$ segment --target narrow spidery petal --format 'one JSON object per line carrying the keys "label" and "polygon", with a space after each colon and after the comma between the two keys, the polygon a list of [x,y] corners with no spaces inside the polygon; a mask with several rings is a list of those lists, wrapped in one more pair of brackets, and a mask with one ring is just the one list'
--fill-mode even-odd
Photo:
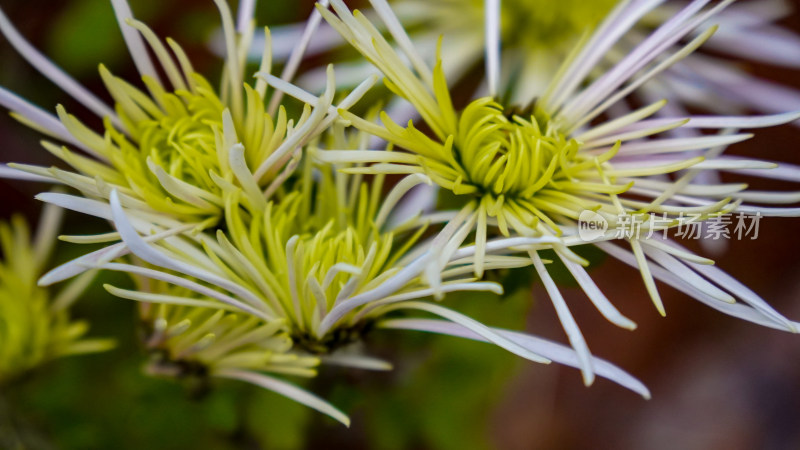
{"label": "narrow spidery petal", "polygon": [[550,360],[541,356],[496,332],[491,328],[462,314],[444,307],[434,304],[419,302],[408,302],[398,304],[392,307],[394,309],[411,309],[425,311],[437,315],[461,326],[495,344],[508,351],[531,361],[546,364],[550,364]]}
{"label": "narrow spidery petal", "polygon": [[702,18],[713,14],[713,10],[697,18],[692,17],[710,0],[696,0],[668,20],[625,56],[625,58],[588,87],[576,98],[565,105],[563,114],[568,117],[579,117],[612,92],[653,59],[663,52],[658,49],[665,49],[677,42],[695,27],[694,23],[702,23]]}
{"label": "narrow spidery petal", "polygon": [[161,82],[157,72],[147,51],[142,38],[138,31],[128,25],[127,22],[134,19],[133,15],[127,0],[113,0],[111,1],[118,24],[130,54],[139,73],[142,77],[146,76],[152,79],[161,87]]}
{"label": "narrow spidery petal", "polygon": [[642,248],[645,254],[667,270],[686,280],[688,282],[694,285],[695,288],[718,300],[728,303],[735,303],[735,299],[732,296],[706,281],[675,258],[669,255],[665,252],[648,246],[646,241],[642,241]]}
{"label": "narrow spidery petal", "polygon": [[33,252],[34,260],[40,270],[51,255],[56,243],[56,237],[63,221],[64,210],[56,205],[46,204],[40,216],[33,243]]}
{"label": "narrow spidery petal", "polygon": [[223,369],[213,373],[213,375],[224,378],[234,379],[248,382],[272,391],[298,402],[329,416],[345,425],[349,427],[350,423],[350,419],[342,412],[327,402],[312,394],[293,385],[267,375],[250,371],[227,369]]}
{"label": "narrow spidery petal", "polygon": [[[41,286],[48,286],[66,280],[82,273],[91,268],[130,253],[130,251],[124,243],[117,243],[77,258],[61,265],[51,270],[42,276],[37,283]],[[194,227],[194,224],[174,229],[168,230],[148,236],[144,239],[150,241],[157,241],[173,235],[185,232]]]}
{"label": "narrow spidery petal", "polygon": [[[580,369],[581,364],[577,354],[572,348],[544,339],[517,332],[494,328],[495,332],[555,362]],[[489,343],[487,339],[456,323],[429,319],[390,319],[378,323],[381,328],[423,331],[466,338]],[[651,394],[645,385],[618,367],[604,360],[592,357],[592,364],[597,375],[604,377],[649,399]]]}
{"label": "narrow spidery petal", "polygon": [[198,268],[169,256],[149,245],[136,231],[122,208],[117,191],[113,190],[110,199],[110,204],[113,221],[123,240],[132,253],[146,261],[157,266],[178,271],[224,288],[240,296],[254,307],[266,308],[265,304],[259,299],[257,295],[242,287],[206,270]]}
{"label": "narrow spidery petal", "polygon": [[[163,272],[131,265],[118,263],[103,263],[95,266],[107,270],[127,272],[139,275],[153,279],[163,281],[180,286],[216,300],[227,307],[231,311],[244,311],[262,319],[268,321],[275,317],[269,315],[229,296],[216,291],[193,281]],[[217,304],[214,308],[220,308]],[[164,303],[160,301],[157,303]]]}
{"label": "narrow spidery petal", "polygon": [[571,344],[575,350],[579,360],[584,383],[588,386],[592,384],[594,380],[594,370],[592,364],[592,357],[587,344],[561,294],[548,272],[537,252],[531,250],[529,253],[533,262],[535,268],[546,289],[555,308],[560,321],[566,333]]}
{"label": "narrow spidery petal", "polygon": [[114,111],[71,77],[44,56],[22,37],[0,8],[0,30],[16,50],[33,66],[43,75],[75,99],[100,117],[109,117],[116,125],[121,126],[119,119]]}
{"label": "narrow spidery petal", "polygon": [[432,84],[433,77],[430,69],[416,51],[409,37],[406,33],[397,16],[393,13],[386,0],[370,0],[371,4],[381,19],[386,25],[390,33],[398,45],[409,59],[415,69],[426,82]]}
{"label": "narrow spidery petal", "polygon": [[388,371],[393,370],[393,365],[389,362],[376,358],[355,354],[347,354],[340,352],[336,352],[332,354],[320,356],[320,359],[324,364],[335,365],[352,368],[377,371]]}
{"label": "narrow spidery petal", "polygon": [[0,165],[0,178],[18,180],[48,183],[53,183],[54,179],[47,177],[30,173],[5,165]]}
{"label": "narrow spidery petal", "polygon": [[0,87],[0,105],[10,110],[19,114],[37,126],[39,130],[46,134],[85,150],[85,146],[77,140],[55,116],[33,105],[4,88]]}
{"label": "narrow spidery petal", "polygon": [[641,245],[638,239],[631,239],[630,244],[636,259],[641,276],[645,284],[648,293],[654,305],[661,316],[666,316],[666,312],[664,306],[652,275],[650,267]]}
{"label": "narrow spidery petal", "polygon": [[486,71],[489,90],[489,95],[493,97],[497,95],[500,72],[500,33],[501,27],[500,20],[500,6],[501,0],[484,0],[485,16],[486,61]]}
{"label": "narrow spidery petal", "polygon": [[[302,60],[306,50],[312,37],[315,33],[321,21],[321,15],[318,9],[314,9],[311,14],[307,22],[302,35],[293,48],[286,64],[281,74],[280,79],[288,83],[292,80]],[[279,91],[273,96],[268,107],[268,112],[273,115],[277,109],[282,99],[283,91]],[[317,3],[323,8],[327,8],[329,0],[321,0]]]}
{"label": "narrow spidery petal", "polygon": [[318,328],[318,334],[323,335],[343,317],[348,313],[358,307],[391,294],[419,275],[429,263],[432,255],[426,254],[419,258],[399,271],[396,275],[387,280],[378,287],[369,291],[359,294],[347,299],[336,305],[323,319]]}
{"label": "narrow spidery petal", "polygon": [[622,328],[633,330],[637,327],[636,323],[621,314],[617,309],[600,290],[583,267],[558,252],[558,256],[596,307],[607,320]]}
{"label": "narrow spidery petal", "polygon": [[375,220],[375,226],[381,228],[391,212],[402,198],[412,189],[421,184],[431,185],[433,184],[429,177],[419,174],[414,174],[406,177],[394,186],[383,202]]}
{"label": "narrow spidery petal", "polygon": [[550,110],[557,110],[574,92],[589,73],[601,59],[612,45],[634,25],[641,17],[660,4],[664,0],[645,0],[637,2],[630,0],[623,0],[609,13],[588,42],[581,48],[579,53],[572,58],[568,59],[564,66],[566,70],[558,75],[555,81],[542,98],[543,106]]}
{"label": "narrow spidery petal", "polygon": [[691,116],[689,122],[684,126],[692,128],[737,128],[742,129],[768,127],[786,124],[797,121],[800,117],[800,112],[796,111],[779,114],[747,117],[749,116]]}
{"label": "narrow spidery petal", "polygon": [[240,69],[237,56],[238,55],[235,31],[230,9],[226,0],[214,0],[215,3],[220,13],[225,38],[227,55],[226,62],[233,99],[232,107],[234,114],[237,118],[241,118],[243,113],[243,103],[241,86],[243,79],[239,71]]}
{"label": "narrow spidery petal", "polygon": [[239,34],[245,33],[254,17],[255,10],[256,4],[256,0],[241,0],[239,3],[239,7],[237,13],[237,24],[236,28]]}
{"label": "narrow spidery petal", "polygon": [[144,292],[133,290],[121,289],[105,283],[103,287],[111,294],[117,297],[140,302],[169,305],[188,306],[199,308],[206,308],[224,310],[234,312],[239,311],[239,309],[220,302],[200,300],[188,297],[182,297]]}
{"label": "narrow spidery petal", "polygon": [[[660,267],[652,266],[652,273],[660,280],[703,303],[726,314],[764,326],[781,330],[794,332],[800,324],[796,321],[785,324],[783,320],[779,322],[748,305],[738,303],[732,304],[718,301],[699,291],[674,274]],[[632,267],[638,268],[638,263],[635,256],[630,252],[607,242],[595,244],[606,253]]]}

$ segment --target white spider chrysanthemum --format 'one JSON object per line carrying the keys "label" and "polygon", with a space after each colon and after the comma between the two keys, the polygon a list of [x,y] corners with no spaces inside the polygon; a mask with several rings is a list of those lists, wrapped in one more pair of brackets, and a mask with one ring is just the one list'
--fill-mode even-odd
{"label": "white spider chrysanthemum", "polygon": [[[581,211],[591,211],[603,217],[612,229],[589,241],[607,253],[637,267],[660,314],[665,312],[654,280],[659,279],[728,314],[795,333],[798,324],[783,317],[752,292],[713,266],[711,261],[681,248],[677,242],[653,237],[649,232],[678,226],[681,214],[694,214],[702,221],[735,212],[758,213],[765,216],[797,216],[800,208],[769,208],[761,204],[797,203],[798,193],[748,191],[745,184],[696,184],[692,181],[705,171],[718,170],[800,181],[799,171],[769,162],[720,155],[728,145],[752,137],[730,130],[774,125],[793,121],[800,116],[795,113],[761,117],[703,117],[649,118],[665,105],[659,101],[624,115],[593,125],[614,104],[692,52],[711,36],[717,27],[696,30],[731,2],[727,1],[705,10],[706,1],[695,1],[663,23],[609,69],[581,89],[589,74],[631,26],[653,7],[654,2],[625,2],[617,6],[571,53],[545,90],[535,97],[529,112],[514,114],[490,97],[474,100],[462,110],[454,109],[444,75],[441,51],[432,70],[420,56],[385,0],[371,0],[372,6],[401,50],[394,50],[371,21],[357,11],[353,13],[339,0],[331,1],[336,16],[321,5],[317,7],[328,22],[384,75],[388,89],[409,102],[432,132],[429,138],[410,122],[406,128],[395,123],[385,114],[381,115],[382,126],[342,110],[342,116],[358,128],[394,144],[401,151],[347,150],[323,152],[320,157],[329,163],[368,164],[346,170],[359,174],[423,174],[462,201],[463,207],[449,215],[437,214],[463,240],[475,232],[474,270],[480,277],[491,235],[556,238],[551,246],[602,314],[620,327],[635,327],[604,297],[582,266],[587,262],[569,248],[588,242],[580,238],[577,227]],[[594,380],[589,349],[536,248],[513,247],[528,253],[550,296],[570,341],[579,354],[586,384]],[[431,250],[440,256],[426,266],[427,281],[437,288],[442,265],[458,247],[435,241]],[[631,252],[610,243],[621,220],[638,219],[644,233],[628,237]],[[726,129],[718,135],[678,138],[664,137],[663,131],[678,129]],[[500,82],[498,45],[487,48],[490,80]],[[272,85],[308,102],[317,99],[268,76]],[[672,47],[694,33],[696,37],[683,47]],[[495,83],[489,92],[500,92]],[[659,223],[656,214],[666,219]]]}

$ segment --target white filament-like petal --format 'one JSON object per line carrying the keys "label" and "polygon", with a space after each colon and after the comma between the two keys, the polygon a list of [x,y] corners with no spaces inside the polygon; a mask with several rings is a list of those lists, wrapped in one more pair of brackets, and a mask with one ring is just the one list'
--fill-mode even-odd
{"label": "white filament-like petal", "polygon": [[325,93],[314,103],[314,108],[307,120],[295,130],[281,144],[257,169],[254,173],[256,180],[260,180],[274,164],[281,160],[284,156],[293,151],[306,140],[311,137],[319,124],[323,120],[325,113],[329,111],[335,90],[334,80],[332,74],[332,66],[328,66],[329,74],[328,82]]}
{"label": "white filament-like petal", "polygon": [[139,32],[128,24],[127,22],[134,19],[133,15],[127,0],[111,0],[115,15],[124,39],[135,65],[140,75],[150,77],[159,85],[161,85],[161,81],[144,44],[144,42]]}
{"label": "white filament-like petal", "polygon": [[263,374],[250,371],[231,369],[224,369],[213,372],[215,376],[245,381],[272,391],[298,402],[323,413],[331,417],[349,427],[350,423],[350,419],[342,412],[329,403],[314,395],[296,386],[281,380]]}
{"label": "white filament-like petal", "polygon": [[116,125],[121,126],[119,119],[114,111],[47,58],[22,37],[0,8],[0,30],[16,50],[33,66],[43,75],[50,80],[64,91],[100,117],[109,117]]}
{"label": "white filament-like petal", "polygon": [[501,47],[500,34],[501,30],[500,15],[501,0],[484,0],[485,9],[484,13],[485,17],[486,63],[486,71],[489,93],[492,97],[496,96],[498,91],[498,85],[500,74],[500,57]]}
{"label": "white filament-like petal", "polygon": [[425,254],[403,268],[396,274],[374,289],[361,293],[343,301],[335,306],[323,319],[320,323],[317,334],[321,336],[325,335],[339,320],[351,311],[360,306],[380,299],[388,296],[396,292],[421,273],[431,258],[430,253]]}
{"label": "white filament-like petal", "polygon": [[0,165],[0,178],[37,182],[50,183],[56,182],[55,179],[39,175],[26,172],[15,168],[9,167],[6,165]]}
{"label": "white filament-like petal", "polygon": [[200,294],[216,300],[221,303],[229,306],[231,311],[243,311],[249,313],[266,321],[272,320],[276,317],[267,314],[227,295],[188,279],[167,273],[155,270],[122,263],[104,263],[97,266],[98,268],[135,274],[169,283],[186,288]]}
{"label": "white filament-like petal", "polygon": [[[638,71],[668,48],[679,40],[701,22],[698,18],[693,18],[694,14],[711,0],[695,0],[677,14],[673,16],[652,33],[631,51],[627,53],[623,59],[610,70],[604,74],[564,107],[563,115],[567,117],[580,117],[630,78]],[[697,25],[688,26],[696,21]]]}
{"label": "white filament-like petal", "polygon": [[566,257],[557,251],[558,256],[596,307],[606,319],[618,326],[630,330],[634,330],[637,326],[634,322],[623,315],[618,310],[607,298],[598,287],[583,267],[575,262]]}
{"label": "white filament-like petal", "polygon": [[4,88],[0,87],[0,105],[20,115],[37,126],[39,131],[73,145],[92,154],[90,150],[70,133],[57,117],[33,105]]}
{"label": "white filament-like petal", "polygon": [[[798,323],[785,320],[777,320],[750,306],[739,303],[732,304],[719,301],[698,290],[676,275],[658,266],[651,266],[651,273],[658,279],[699,301],[726,314],[764,326],[781,330],[795,332],[798,328]],[[598,242],[596,246],[615,258],[633,267],[638,268],[637,258],[630,252],[608,242]]]}
{"label": "white filament-like petal", "polygon": [[435,304],[420,302],[407,302],[394,305],[391,309],[412,309],[425,311],[439,316],[459,325],[514,354],[531,361],[546,364],[550,364],[550,360],[539,355],[529,349],[498,333],[493,329],[473,319],[455,311]]}
{"label": "white filament-like petal", "polygon": [[[61,265],[51,270],[42,276],[37,283],[41,286],[48,286],[67,279],[82,273],[91,268],[131,253],[125,243],[117,243],[104,248],[82,256]],[[185,226],[160,232],[146,237],[145,241],[157,241],[168,237],[174,235],[182,233],[194,228],[195,224],[185,225]]]}
{"label": "white filament-like petal", "polygon": [[676,258],[668,254],[664,251],[647,245],[648,241],[641,241],[643,250],[647,256],[667,270],[690,283],[697,289],[718,300],[729,303],[735,303],[735,299],[729,294],[723,291],[705,280],[694,271],[690,269]]}
{"label": "white filament-like petal", "polygon": [[131,224],[120,203],[117,191],[113,190],[110,197],[110,203],[112,214],[112,219],[123,240],[133,253],[147,262],[165,268],[177,271],[189,276],[197,278],[206,282],[223,288],[239,296],[252,306],[261,310],[267,310],[267,306],[258,296],[244,287],[205,270],[171,257],[151,246],[139,235]]}
{"label": "white filament-like petal", "polygon": [[579,328],[555,283],[549,274],[543,262],[536,251],[529,251],[531,257],[535,268],[541,279],[553,304],[558,316],[571,344],[577,353],[583,378],[584,383],[588,386],[592,384],[594,380],[594,372],[592,364],[592,356]]}
{"label": "white filament-like petal", "polygon": [[752,138],[753,134],[735,134],[727,136],[707,136],[683,138],[670,138],[646,140],[628,143],[623,143],[619,151],[621,155],[636,155],[666,153],[680,152],[703,149],[708,149],[713,147],[730,145],[736,143]]}
{"label": "white filament-like petal", "polygon": [[341,351],[326,355],[320,356],[320,360],[323,364],[334,365],[367,370],[380,371],[388,371],[393,369],[393,365],[389,362],[368,356],[363,355],[343,353]]}
{"label": "white filament-like petal", "polygon": [[609,13],[589,40],[569,64],[565,72],[561,74],[555,79],[542,99],[542,105],[546,110],[555,111],[570,97],[611,47],[645,14],[660,4],[664,0],[643,0],[639,1],[623,0]]}
{"label": "white filament-like petal", "polygon": [[[581,364],[577,354],[572,348],[547,340],[517,332],[494,328],[493,331],[527,348],[534,353],[539,354],[555,362],[580,369]],[[489,340],[456,323],[429,319],[391,319],[378,323],[380,328],[425,331],[435,333],[471,339],[484,342]],[[649,400],[651,394],[645,385],[618,367],[604,360],[592,357],[592,364],[597,374],[633,391]]]}
{"label": "white filament-like petal", "polygon": [[[433,86],[433,76],[430,69],[416,51],[414,46],[401,23],[390,7],[386,0],[369,0],[374,9],[384,23],[397,44],[409,60],[416,71],[427,85]],[[344,4],[339,0],[333,0],[337,3]]]}
{"label": "white filament-like petal", "polygon": [[375,220],[375,226],[380,229],[389,215],[395,208],[398,202],[413,188],[421,184],[433,185],[429,177],[421,174],[413,174],[406,177],[394,186],[387,196],[386,196]]}
{"label": "white filament-like petal", "polygon": [[[322,17],[318,10],[314,8],[308,20],[302,35],[293,48],[288,60],[281,74],[280,79],[287,82],[291,81],[297,70],[312,37],[319,26]],[[269,114],[274,115],[282,99],[283,91],[279,91],[273,96],[268,107]],[[328,0],[321,0],[317,3],[325,9],[328,5]]]}
{"label": "white filament-like petal", "polygon": [[256,0],[240,0],[239,7],[237,13],[237,31],[242,34],[246,32],[249,27],[250,22],[252,21],[255,13]]}
{"label": "white filament-like petal", "polygon": [[237,119],[241,117],[243,105],[242,94],[242,76],[238,61],[237,41],[231,12],[226,0],[214,0],[220,13],[225,38],[227,55],[226,62],[233,101],[232,108]]}

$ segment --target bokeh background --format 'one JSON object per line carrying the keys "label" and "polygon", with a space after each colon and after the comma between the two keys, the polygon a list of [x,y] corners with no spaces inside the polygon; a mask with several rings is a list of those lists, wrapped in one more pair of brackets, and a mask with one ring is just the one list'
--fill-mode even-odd
{"label": "bokeh background", "polygon": [[[209,393],[198,393],[185,383],[148,377],[140,370],[146,358],[138,346],[134,304],[109,296],[97,286],[74,308],[73,315],[91,320],[93,336],[112,336],[119,341],[114,352],[55,361],[0,392],[0,436],[12,437],[32,448],[94,449],[373,448],[457,449],[488,448],[516,449],[589,448],[646,449],[800,449],[800,337],[760,327],[722,315],[665,286],[660,286],[668,315],[662,319],[650,303],[638,272],[614,261],[604,261],[591,274],[621,311],[640,325],[633,333],[606,323],[577,288],[566,285],[563,292],[594,353],[625,368],[649,386],[654,399],[647,401],[603,379],[584,389],[578,370],[526,363],[487,345],[421,334],[389,332],[373,336],[370,349],[397,364],[392,373],[327,370],[309,386],[351,414],[354,423],[350,430],[276,395],[241,383],[217,383]],[[96,70],[99,61],[129,80],[136,76],[107,0],[0,0],[3,10],[29,40],[101,97],[107,98]],[[725,252],[717,256],[718,265],[755,290],[789,318],[800,319],[800,219],[762,219],[758,240],[732,241]],[[218,14],[212,0],[133,0],[134,13],[162,35],[176,38],[189,53],[198,71],[216,77],[222,68],[205,45],[218,24]],[[524,272],[512,274],[516,289],[502,301],[487,295],[452,298],[447,301],[491,324],[518,328],[562,342],[566,341],[552,307],[539,282]],[[0,38],[0,84],[50,111],[59,102],[92,124],[75,103],[36,72]],[[731,152],[800,164],[800,127],[786,126],[758,131],[755,138],[732,148]],[[0,160],[50,165],[56,163],[38,144],[40,136],[0,113]],[[47,186],[0,181],[0,209],[3,219],[18,211],[35,223],[40,206],[32,197]],[[311,11],[312,1],[261,1],[257,13],[260,26],[302,21]],[[742,63],[760,76],[800,89],[800,72]],[[78,215],[67,215],[65,233],[101,232],[105,225]],[[80,255],[87,247],[66,244],[59,247],[55,263]],[[796,14],[782,24],[800,33],[800,15]]]}

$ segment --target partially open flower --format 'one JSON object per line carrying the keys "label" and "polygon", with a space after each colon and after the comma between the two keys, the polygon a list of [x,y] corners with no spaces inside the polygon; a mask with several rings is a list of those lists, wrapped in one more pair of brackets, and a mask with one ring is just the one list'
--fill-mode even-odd
{"label": "partially open flower", "polygon": [[[254,383],[325,413],[348,425],[348,417],[323,400],[293,385],[267,374],[277,374],[304,377],[315,377],[321,359],[312,355],[296,352],[285,319],[276,319],[268,322],[217,303],[190,290],[154,280],[138,277],[140,281],[137,291],[125,291],[106,285],[109,291],[124,298],[142,301],[140,312],[144,345],[151,356],[145,370],[153,376],[192,380],[201,393],[212,377],[237,379]],[[108,269],[126,270],[111,264]],[[178,298],[186,299],[183,303],[174,301]],[[166,299],[165,303],[157,303],[161,298]]]}

